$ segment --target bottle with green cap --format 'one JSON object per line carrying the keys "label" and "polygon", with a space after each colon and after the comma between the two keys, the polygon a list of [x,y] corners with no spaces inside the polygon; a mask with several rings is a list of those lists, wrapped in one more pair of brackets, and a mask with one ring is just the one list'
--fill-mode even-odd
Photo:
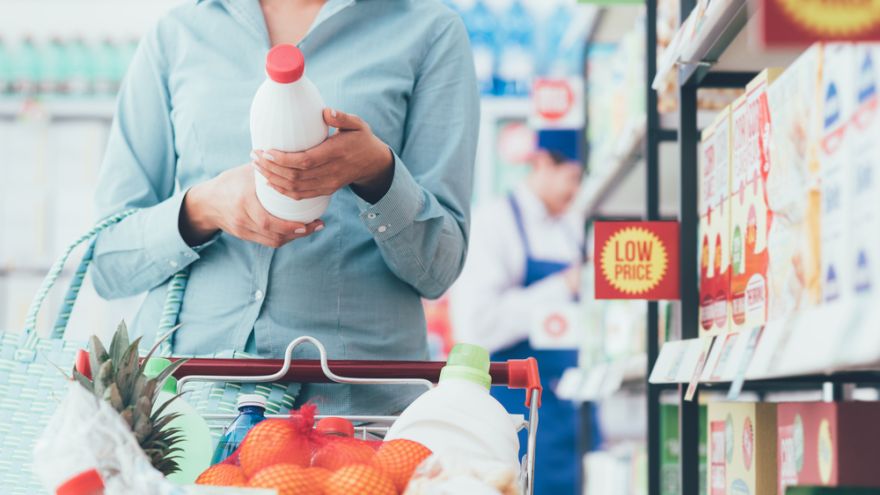
{"label": "bottle with green cap", "polygon": [[[212,440],[208,425],[198,412],[186,402],[184,396],[176,399],[167,406],[163,412],[163,416],[170,414],[179,414],[177,418],[169,423],[169,427],[180,429],[183,439],[180,445],[181,451],[177,460],[180,470],[168,476],[169,480],[179,485],[192,484],[201,473],[210,466],[212,454]],[[164,383],[153,409],[157,409],[178,394],[177,381],[174,377],[169,377]],[[163,358],[151,358],[147,363],[144,373],[149,377],[154,377],[172,363],[168,360]]]}
{"label": "bottle with green cap", "polygon": [[418,398],[406,409],[392,426],[386,436],[386,441],[399,438],[416,441],[431,449],[435,454],[453,456],[459,459],[467,459],[503,462],[516,469],[519,464],[518,458],[519,442],[514,421],[501,404],[489,394],[491,379],[489,372],[489,355],[487,349],[471,344],[456,344],[450,353],[446,366],[442,369],[438,385]]}

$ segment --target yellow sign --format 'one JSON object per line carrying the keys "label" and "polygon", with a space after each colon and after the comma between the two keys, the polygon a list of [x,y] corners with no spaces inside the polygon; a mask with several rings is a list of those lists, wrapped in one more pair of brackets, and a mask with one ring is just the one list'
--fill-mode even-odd
{"label": "yellow sign", "polygon": [[790,18],[811,32],[824,36],[859,36],[876,29],[880,18],[880,0],[858,0],[850,1],[828,0],[776,0]]}
{"label": "yellow sign", "polygon": [[611,285],[620,292],[633,295],[641,295],[656,288],[665,275],[667,268],[667,254],[665,246],[658,236],[649,230],[638,227],[632,227],[618,231],[605,244],[601,254],[601,264],[604,275]]}
{"label": "yellow sign", "polygon": [[823,419],[820,424],[818,435],[818,440],[817,451],[820,476],[822,483],[826,485],[830,483],[834,461],[834,446],[831,436],[830,425],[828,419]]}

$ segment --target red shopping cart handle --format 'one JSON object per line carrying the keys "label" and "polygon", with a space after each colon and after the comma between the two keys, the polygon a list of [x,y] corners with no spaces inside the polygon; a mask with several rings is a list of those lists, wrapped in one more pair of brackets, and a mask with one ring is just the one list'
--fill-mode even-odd
{"label": "red shopping cart handle", "polygon": [[[416,378],[425,379],[435,383],[439,380],[440,372],[446,363],[437,361],[380,361],[358,360],[328,360],[328,366],[336,374],[343,377],[379,379],[392,378]],[[277,372],[283,365],[284,361],[279,359],[235,359],[191,358],[175,372],[175,377],[180,378],[187,376],[253,376],[270,375]],[[538,392],[538,407],[540,407],[542,388],[536,358],[529,358],[521,360],[510,360],[506,362],[495,362],[490,364],[490,373],[493,385],[526,390],[526,407],[530,406],[533,390]],[[298,359],[291,362],[289,370],[279,382],[322,383],[333,382],[324,373],[319,360]],[[90,378],[88,352],[80,349],[76,362],[77,370]]]}

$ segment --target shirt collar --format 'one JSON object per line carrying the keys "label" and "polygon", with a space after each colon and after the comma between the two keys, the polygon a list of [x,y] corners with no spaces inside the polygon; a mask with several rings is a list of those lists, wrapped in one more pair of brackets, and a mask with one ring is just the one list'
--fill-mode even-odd
{"label": "shirt collar", "polygon": [[522,183],[515,189],[514,193],[521,208],[526,216],[542,221],[548,220],[550,221],[554,220],[543,202],[531,188],[526,183]]}

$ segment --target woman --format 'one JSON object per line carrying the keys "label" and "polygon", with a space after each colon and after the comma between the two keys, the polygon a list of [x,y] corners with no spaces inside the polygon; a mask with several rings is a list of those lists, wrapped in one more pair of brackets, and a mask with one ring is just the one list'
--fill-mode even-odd
{"label": "woman", "polygon": [[[110,298],[149,292],[132,326],[149,337],[155,333],[169,278],[184,267],[191,270],[174,345],[175,354],[203,354],[226,350],[246,350],[268,357],[280,357],[290,340],[308,334],[322,341],[334,359],[426,359],[425,323],[419,298],[440,296],[461,271],[465,255],[478,117],[477,87],[466,32],[459,18],[435,0],[206,0],[189,2],[166,15],[140,45],[121,91],[97,192],[98,214],[104,216],[132,207],[141,210],[99,236],[92,277],[100,295]],[[306,75],[317,85],[328,107],[323,117],[337,132],[322,144],[302,154],[250,149],[248,118],[252,96],[265,77],[264,66],[267,49],[278,43],[297,43],[306,58]],[[323,412],[393,413],[405,407],[414,395],[396,388],[305,385],[298,400],[315,400]],[[254,193],[253,169],[258,168],[278,190],[295,199],[333,193],[331,205],[321,220],[305,225],[283,221],[264,212]]]}

